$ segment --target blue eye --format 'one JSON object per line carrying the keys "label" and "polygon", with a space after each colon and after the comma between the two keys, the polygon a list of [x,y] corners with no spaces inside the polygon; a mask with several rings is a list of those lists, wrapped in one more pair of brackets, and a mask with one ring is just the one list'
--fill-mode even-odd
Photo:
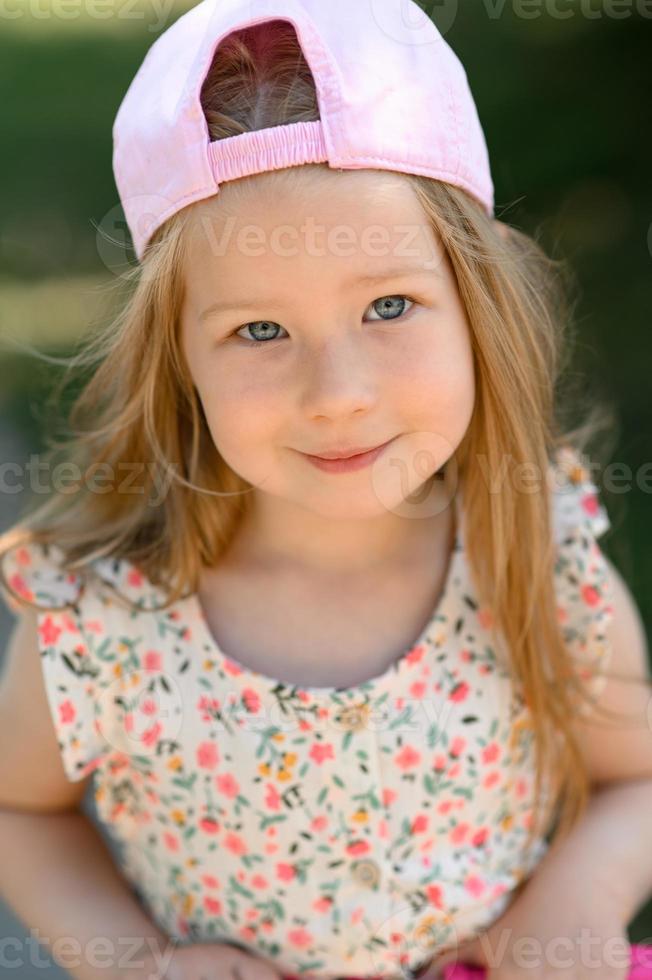
{"label": "blue eye", "polygon": [[[283,328],[273,321],[252,321],[234,331],[231,336],[237,337],[249,346],[262,346],[266,343],[278,339],[277,332]],[[393,320],[400,319],[404,314],[405,300],[412,305],[416,302],[409,297],[400,295],[391,295],[374,300],[370,305],[376,312],[381,314],[380,320]],[[250,339],[239,335],[241,330],[256,330],[260,327],[262,328],[257,339]],[[394,313],[387,317],[382,316],[383,313]],[[370,322],[380,322],[378,319]]]}

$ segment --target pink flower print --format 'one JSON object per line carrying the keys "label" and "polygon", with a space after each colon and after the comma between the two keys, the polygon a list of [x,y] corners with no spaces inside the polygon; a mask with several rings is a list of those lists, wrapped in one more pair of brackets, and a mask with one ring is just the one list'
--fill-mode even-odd
{"label": "pink flower print", "polygon": [[410,687],[410,693],[413,698],[418,699],[422,699],[425,693],[426,689],[426,684],[421,681],[415,681]]}
{"label": "pink flower print", "polygon": [[387,787],[383,789],[382,798],[383,806],[388,807],[396,800],[397,796],[397,792]]}
{"label": "pink flower print", "polygon": [[451,742],[449,749],[449,754],[453,757],[457,757],[461,754],[464,749],[466,745],[466,739],[460,736],[456,736]]}
{"label": "pink flower print", "polygon": [[214,818],[210,817],[204,817],[199,821],[199,825],[202,830],[207,833],[214,834],[218,832],[220,828],[219,824]]}
{"label": "pink flower print", "polygon": [[351,912],[350,916],[350,920],[353,924],[357,924],[361,920],[364,913],[364,909],[362,906],[358,906]]}
{"label": "pink flower print", "polygon": [[176,852],[179,850],[179,842],[177,837],[166,830],[163,834],[163,840],[168,850]]}
{"label": "pink flower print", "polygon": [[258,712],[260,708],[260,698],[256,691],[251,688],[246,688],[242,693],[242,699],[244,706],[248,712],[254,714]]}
{"label": "pink flower print", "polygon": [[290,881],[294,879],[295,875],[295,870],[293,865],[287,863],[279,862],[276,868],[277,877],[283,881]]}
{"label": "pink flower print", "polygon": [[312,934],[304,928],[302,927],[296,929],[290,930],[287,934],[288,941],[294,946],[303,948],[312,944],[314,940]]}
{"label": "pink flower print", "polygon": [[208,769],[214,769],[219,762],[219,755],[217,745],[212,741],[207,741],[200,743],[197,749],[197,763],[200,767]]}
{"label": "pink flower print", "polygon": [[592,585],[583,585],[581,588],[582,599],[587,605],[592,607],[597,605],[600,600],[600,594]]}
{"label": "pink flower print", "polygon": [[470,828],[468,823],[459,823],[451,831],[449,836],[452,843],[462,843],[466,837]]}
{"label": "pink flower print", "polygon": [[149,747],[156,744],[162,731],[162,726],[158,721],[154,726],[144,731],[141,737],[141,743],[146,746]]}
{"label": "pink flower print", "polygon": [[260,874],[252,875],[251,882],[252,887],[261,889],[265,889],[269,887],[269,882],[264,876]]}
{"label": "pink flower print", "polygon": [[428,815],[423,814],[419,814],[413,819],[411,827],[411,833],[415,834],[423,832],[427,829],[429,821]]}
{"label": "pink flower print", "polygon": [[302,717],[299,721],[299,730],[303,732],[312,730],[312,726],[308,720]]}
{"label": "pink flower print", "polygon": [[265,805],[269,810],[278,811],[280,808],[281,802],[281,798],[276,788],[273,784],[269,783],[268,782],[265,799]]}
{"label": "pink flower print", "polygon": [[346,849],[347,853],[353,856],[356,856],[367,853],[370,849],[369,843],[365,840],[357,840],[347,845]]}
{"label": "pink flower print", "polygon": [[406,662],[411,666],[421,661],[425,653],[425,649],[423,645],[418,645],[411,650],[405,657]]}
{"label": "pink flower print", "polygon": [[445,770],[447,765],[447,758],[442,754],[438,754],[435,758],[433,767],[435,770],[440,772]]}
{"label": "pink flower print", "polygon": [[484,747],[481,753],[481,756],[483,763],[490,763],[496,761],[500,754],[500,745],[495,741]]}
{"label": "pink flower print", "polygon": [[464,883],[466,890],[475,897],[480,897],[485,890],[485,882],[478,876],[474,875],[470,875]]}
{"label": "pink flower print", "polygon": [[233,676],[237,676],[242,673],[242,668],[237,665],[236,663],[226,656],[223,656],[223,662],[224,670],[228,673]]}
{"label": "pink flower print", "polygon": [[84,777],[89,774],[97,768],[101,763],[102,759],[95,759],[86,764],[81,771]]}
{"label": "pink flower print", "polygon": [[206,887],[211,888],[218,888],[219,884],[218,880],[212,875],[208,874],[203,874],[201,877],[202,882]]}
{"label": "pink flower print", "polygon": [[141,707],[141,712],[147,715],[154,715],[157,711],[157,705],[154,699],[148,698],[142,702]]}
{"label": "pink flower print", "polygon": [[379,821],[378,828],[378,834],[381,839],[389,839],[389,829],[386,821],[383,819]]}
{"label": "pink flower print", "polygon": [[143,585],[143,576],[138,570],[134,568],[129,571],[126,579],[129,585],[139,588]]}
{"label": "pink flower print", "polygon": [[490,788],[500,781],[500,775],[498,771],[494,770],[492,772],[488,773],[484,780],[482,784],[484,788]]}
{"label": "pink flower print", "polygon": [[87,620],[84,624],[86,630],[101,635],[104,629],[102,622],[98,620]]}
{"label": "pink flower print", "polygon": [[494,618],[491,610],[487,608],[477,610],[477,617],[480,623],[483,628],[487,629],[491,628],[494,624]]}
{"label": "pink flower print", "polygon": [[[79,633],[80,631],[77,625],[70,615],[66,613],[62,613],[63,624],[66,631],[73,633]],[[80,643],[81,653],[87,653],[85,647]],[[100,632],[104,632],[103,625]]]}
{"label": "pink flower print", "polygon": [[222,904],[219,900],[209,896],[205,896],[203,902],[204,907],[206,911],[212,914],[217,915],[221,914],[222,910]]}
{"label": "pink flower print", "polygon": [[309,703],[310,699],[310,695],[305,691],[301,690],[297,691],[297,695],[298,699],[305,703]]}
{"label": "pink flower print", "polygon": [[515,784],[515,788],[516,794],[518,798],[522,798],[526,795],[528,786],[527,781],[522,778],[518,778]]}
{"label": "pink flower print", "polygon": [[147,650],[144,654],[141,660],[142,668],[149,672],[152,672],[161,670],[162,660],[161,653],[154,650]]}
{"label": "pink flower print", "polygon": [[324,744],[315,742],[310,749],[309,756],[320,765],[325,759],[334,759],[333,745],[330,743]]}
{"label": "pink flower print", "polygon": [[441,887],[437,885],[428,885],[425,890],[428,902],[441,910],[444,908]]}
{"label": "pink flower print", "polygon": [[450,811],[453,805],[451,800],[446,800],[439,804],[437,808],[438,812],[445,815]]}
{"label": "pink flower print", "polygon": [[488,837],[489,833],[488,828],[484,827],[480,827],[475,833],[472,837],[472,841],[471,841],[474,846],[480,846],[484,844]]}
{"label": "pink flower print", "polygon": [[321,913],[327,913],[330,911],[332,904],[332,899],[327,896],[325,896],[316,900],[312,903],[312,907],[316,912]]}
{"label": "pink flower print", "polygon": [[456,702],[460,702],[465,701],[469,693],[470,687],[466,682],[462,681],[455,686],[449,695],[449,700]]}
{"label": "pink flower print", "polygon": [[215,780],[217,788],[220,792],[228,798],[232,799],[238,795],[240,788],[238,783],[231,773],[225,773],[227,774],[218,775]]}
{"label": "pink flower print", "polygon": [[224,838],[224,846],[232,853],[240,856],[247,853],[247,847],[245,842],[241,836],[233,832],[228,832]]}
{"label": "pink flower print", "polygon": [[34,598],[32,591],[28,588],[22,575],[18,574],[15,574],[8,577],[8,581],[10,588],[20,596],[32,602]]}
{"label": "pink flower print", "polygon": [[247,926],[243,926],[238,932],[239,937],[245,942],[252,942],[256,939],[255,931],[251,927]]}
{"label": "pink flower print", "polygon": [[[38,630],[43,644],[44,646],[55,645],[62,631],[53,621],[52,616],[46,616]],[[31,599],[34,597],[30,594],[27,598]]]}
{"label": "pink flower print", "polygon": [[598,513],[599,507],[599,503],[597,495],[593,492],[589,492],[582,497],[580,502],[582,507],[587,514],[593,517]]}
{"label": "pink flower print", "polygon": [[133,726],[134,722],[133,715],[130,711],[124,715],[123,722],[125,731],[129,734],[133,731]]}
{"label": "pink flower print", "polygon": [[460,651],[459,658],[464,662],[471,662],[473,655],[470,650],[465,649]]}
{"label": "pink flower print", "polygon": [[328,825],[328,818],[324,815],[319,815],[313,819],[310,826],[313,831],[319,832],[325,829]]}
{"label": "pink flower print", "polygon": [[497,883],[492,889],[492,897],[497,898],[501,895],[507,890],[507,886],[503,883]]}
{"label": "pink flower print", "polygon": [[17,549],[15,557],[16,563],[25,566],[30,566],[32,562],[29,550],[25,546],[21,546]]}
{"label": "pink flower print", "polygon": [[73,722],[76,716],[76,710],[73,703],[69,700],[66,700],[59,705],[59,714],[61,723],[65,724]]}
{"label": "pink flower print", "polygon": [[421,762],[421,754],[411,746],[407,745],[393,758],[397,766],[404,770],[415,767]]}

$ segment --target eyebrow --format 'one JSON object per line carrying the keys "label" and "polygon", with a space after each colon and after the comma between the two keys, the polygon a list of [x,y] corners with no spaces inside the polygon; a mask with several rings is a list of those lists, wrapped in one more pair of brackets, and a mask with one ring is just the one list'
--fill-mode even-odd
{"label": "eyebrow", "polygon": [[[422,266],[402,266],[386,270],[381,273],[372,275],[363,275],[350,278],[345,281],[345,285],[374,285],[381,282],[409,275],[415,275],[426,276],[434,280],[437,274],[435,269],[427,269]],[[259,305],[277,303],[274,300],[259,299],[248,297],[241,300],[235,300],[228,302],[217,302],[206,308],[199,316],[200,323],[210,315],[217,312],[227,312]]]}

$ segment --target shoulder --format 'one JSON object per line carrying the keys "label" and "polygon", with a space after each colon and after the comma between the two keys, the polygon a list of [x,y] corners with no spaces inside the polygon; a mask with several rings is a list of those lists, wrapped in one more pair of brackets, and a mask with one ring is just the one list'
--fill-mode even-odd
{"label": "shoulder", "polygon": [[592,472],[590,460],[572,446],[562,446],[556,452],[550,462],[547,476],[550,496],[553,533],[558,544],[562,544],[568,536],[583,532],[594,538],[598,538],[611,528],[607,510],[600,496],[595,477]]}
{"label": "shoulder", "polygon": [[0,557],[0,581],[2,585],[4,598],[11,609],[19,613],[25,604],[45,610],[63,609],[77,601],[83,589],[82,575],[65,568],[63,551],[56,545],[29,541],[9,549]]}
{"label": "shoulder", "polygon": [[125,558],[102,557],[94,559],[78,569],[72,569],[67,565],[63,549],[55,544],[30,540],[7,550],[0,558],[0,586],[9,608],[19,613],[24,605],[29,605],[42,612],[65,610],[95,596],[106,594],[123,602],[127,608],[148,610],[157,608],[165,602],[165,591],[153,585],[145,575],[131,562]]}
{"label": "shoulder", "polygon": [[[571,446],[564,446],[558,450],[551,462],[549,470],[550,510],[554,550],[554,577],[557,617],[566,648],[592,698],[597,698],[604,687],[605,679],[603,673],[612,658],[609,629],[614,613],[614,583],[607,560],[598,540],[611,528],[609,517],[591,469],[591,460]],[[588,705],[584,703],[578,707],[580,714],[588,713]]]}

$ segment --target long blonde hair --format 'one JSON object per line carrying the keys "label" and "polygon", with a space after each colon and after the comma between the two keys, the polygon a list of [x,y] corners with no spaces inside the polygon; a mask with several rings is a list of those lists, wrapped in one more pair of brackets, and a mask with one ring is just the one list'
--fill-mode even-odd
{"label": "long blonde hair", "polygon": [[[558,815],[557,833],[567,833],[586,807],[589,782],[571,726],[576,700],[586,693],[571,663],[557,620],[553,577],[555,552],[546,493],[517,494],[508,480],[501,494],[489,493],[479,467],[469,461],[486,460],[485,472],[498,473],[502,459],[537,466],[543,474],[558,447],[569,444],[583,451],[592,436],[612,418],[596,409],[582,426],[571,429],[560,408],[568,400],[556,397],[569,349],[570,311],[566,297],[564,264],[548,257],[532,238],[511,227],[505,238],[477,202],[461,189],[428,178],[405,174],[449,255],[471,329],[478,395],[471,424],[455,456],[464,491],[466,549],[479,600],[492,612],[496,645],[504,638],[514,679],[520,684],[527,705],[536,757],[535,820],[530,827],[530,841]],[[55,544],[64,552],[66,568],[84,574],[96,558],[112,556],[134,562],[153,584],[165,586],[168,606],[197,587],[201,565],[214,566],[236,532],[251,497],[251,486],[227,466],[217,453],[179,344],[179,324],[189,223],[199,201],[171,217],[155,234],[141,262],[126,275],[130,293],[120,313],[70,358],[66,377],[87,368],[91,375],[71,409],[66,437],[48,439],[47,464],[61,449],[86,477],[102,466],[117,477],[125,463],[142,475],[138,492],[93,492],[84,485],[73,495],[56,493],[0,537],[0,556],[21,543]],[[319,119],[315,86],[291,25],[279,20],[261,30],[252,27],[227,37],[201,91],[211,140],[291,122]],[[161,501],[152,462],[171,485]],[[548,780],[552,792],[543,806],[542,787]]]}

